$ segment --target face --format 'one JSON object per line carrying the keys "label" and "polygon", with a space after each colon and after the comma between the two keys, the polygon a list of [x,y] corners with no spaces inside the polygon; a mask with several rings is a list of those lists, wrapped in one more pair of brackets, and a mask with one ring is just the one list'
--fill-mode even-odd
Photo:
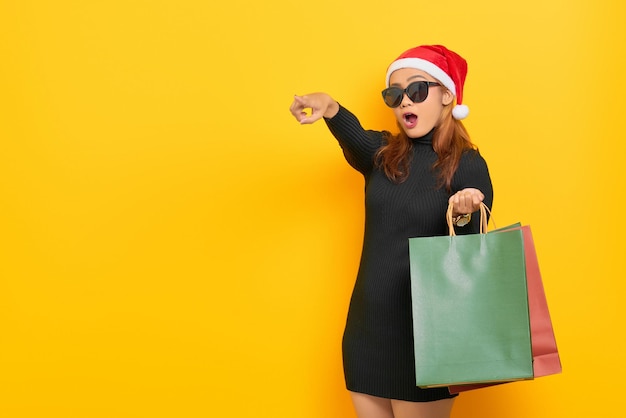
{"label": "face", "polygon": [[[412,102],[406,94],[404,94],[400,105],[393,109],[394,115],[409,138],[417,138],[425,135],[429,132],[439,123],[444,107],[452,103],[453,99],[452,93],[443,86],[430,86],[428,90],[428,95],[424,101],[419,103]],[[420,81],[437,82],[433,77],[423,71],[411,68],[403,68],[393,72],[390,77],[390,85],[404,89],[412,82]]]}

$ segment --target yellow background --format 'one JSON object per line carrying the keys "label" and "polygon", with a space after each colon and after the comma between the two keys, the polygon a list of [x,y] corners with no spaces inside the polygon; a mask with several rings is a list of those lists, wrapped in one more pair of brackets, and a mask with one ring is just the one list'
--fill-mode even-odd
{"label": "yellow background", "polygon": [[468,393],[458,398],[453,417],[623,417],[624,361],[624,213],[625,9],[623,1],[468,1],[384,3],[377,0],[320,0],[315,2],[232,0],[0,0],[0,417],[354,417],[341,372],[340,341],[363,236],[363,178],[348,167],[324,124],[300,127],[287,111],[293,95],[325,90],[358,115],[366,128],[394,128],[393,119],[379,98],[387,65],[403,50],[422,43],[443,43],[469,60],[469,72],[464,101],[472,111],[465,124],[488,161],[495,188],[494,217],[499,225],[520,221],[532,225],[564,370],[560,375]]}

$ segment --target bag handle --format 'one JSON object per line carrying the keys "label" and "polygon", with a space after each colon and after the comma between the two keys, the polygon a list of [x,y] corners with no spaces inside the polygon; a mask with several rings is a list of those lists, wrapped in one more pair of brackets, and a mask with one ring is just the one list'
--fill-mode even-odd
{"label": "bag handle", "polygon": [[[482,234],[487,233],[488,223],[487,214],[492,215],[489,209],[482,201],[480,204],[480,233]],[[453,208],[453,204],[450,202],[446,214],[447,224],[448,222],[449,234],[451,236],[456,236],[455,232],[452,218]]]}

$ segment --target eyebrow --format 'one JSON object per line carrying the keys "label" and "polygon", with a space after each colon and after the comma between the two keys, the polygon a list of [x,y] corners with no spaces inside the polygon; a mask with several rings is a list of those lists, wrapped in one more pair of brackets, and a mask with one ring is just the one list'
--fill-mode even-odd
{"label": "eyebrow", "polygon": [[[414,75],[408,78],[407,81],[410,81],[414,79],[419,78],[425,80],[427,79],[423,76],[418,74],[416,75]],[[391,86],[400,86],[400,83],[392,83]]]}

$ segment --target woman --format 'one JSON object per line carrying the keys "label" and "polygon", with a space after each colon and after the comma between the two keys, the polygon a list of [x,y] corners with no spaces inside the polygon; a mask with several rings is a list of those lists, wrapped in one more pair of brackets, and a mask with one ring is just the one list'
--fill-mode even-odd
{"label": "woman", "polygon": [[478,216],[470,216],[478,210],[481,201],[491,208],[493,193],[487,166],[470,139],[460,120],[467,116],[469,110],[462,103],[462,91],[468,65],[464,59],[441,45],[415,47],[400,55],[388,68],[386,78],[387,87],[382,93],[385,102],[394,112],[400,131],[397,135],[363,129],[356,117],[324,92],[295,97],[289,110],[301,124],[311,124],[323,118],[340,145],[349,164],[364,175],[365,183],[365,229],[361,261],[350,304],[343,340],[343,358],[346,383],[359,418],[445,418],[450,416],[454,398],[446,388],[424,389],[415,386],[415,373],[408,246],[408,237],[444,235],[448,233],[445,215],[449,203],[453,204],[453,214],[458,233],[478,233]]}

